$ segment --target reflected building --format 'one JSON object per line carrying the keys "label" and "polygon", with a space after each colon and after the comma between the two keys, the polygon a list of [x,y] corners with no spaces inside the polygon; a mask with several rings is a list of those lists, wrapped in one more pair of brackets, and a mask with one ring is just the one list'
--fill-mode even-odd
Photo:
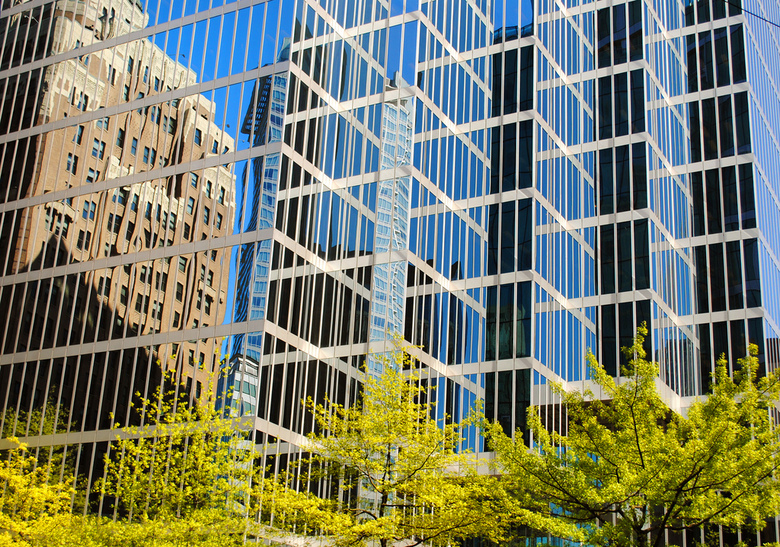
{"label": "reflected building", "polygon": [[[376,371],[396,332],[412,345],[440,417],[460,421],[478,398],[508,432],[525,428],[526,407],[540,405],[551,427],[563,419],[549,383],[580,390],[589,377],[584,358],[590,349],[613,376],[621,376],[622,354],[640,324],[648,324],[647,352],[659,363],[669,405],[678,410],[707,390],[715,359],[723,352],[734,362],[755,342],[765,371],[779,365],[780,309],[770,296],[779,291],[778,107],[770,92],[779,80],[769,60],[779,53],[765,22],[742,10],[740,1],[553,3],[536,0],[402,0],[229,2],[223,5],[149,0],[145,4],[77,2],[3,5],[0,145],[5,187],[1,205],[3,249],[2,303],[21,320],[4,325],[0,365],[9,386],[4,401],[21,401],[22,384],[39,391],[38,405],[56,384],[38,363],[108,351],[134,352],[130,364],[177,352],[179,360],[208,363],[215,348],[226,354],[225,404],[231,413],[254,416],[257,439],[278,466],[300,455],[302,438],[314,425],[299,400],[354,402],[366,370]],[[465,447],[485,450],[477,432],[468,430]],[[771,526],[760,540],[777,537]]]}
{"label": "reflected building", "polygon": [[[26,412],[43,407],[68,419],[58,428],[69,433],[76,449],[84,438],[108,440],[112,413],[120,424],[136,420],[128,411],[136,393],[144,394],[160,384],[162,371],[171,370],[195,398],[200,396],[220,358],[220,341],[212,337],[199,340],[199,329],[220,324],[226,311],[230,253],[210,242],[231,235],[235,216],[235,174],[223,157],[235,149],[234,139],[214,122],[215,103],[205,95],[180,92],[198,86],[195,72],[170,57],[150,39],[124,39],[149,23],[141,5],[130,2],[52,2],[3,19],[3,84],[5,92],[0,133],[6,136],[21,132],[31,136],[3,142],[1,174],[8,183],[2,197],[3,288],[0,297],[6,316],[2,329],[1,402],[6,411]],[[80,463],[82,471],[100,465],[99,452],[90,445]]]}

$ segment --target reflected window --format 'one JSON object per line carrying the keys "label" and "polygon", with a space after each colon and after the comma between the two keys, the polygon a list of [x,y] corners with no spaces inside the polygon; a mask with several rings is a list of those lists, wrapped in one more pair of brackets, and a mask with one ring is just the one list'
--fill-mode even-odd
{"label": "reflected window", "polygon": [[74,136],[73,141],[77,144],[81,144],[84,130],[84,126],[78,126],[76,130],[76,134]]}
{"label": "reflected window", "polygon": [[194,137],[194,144],[200,146],[202,143],[202,132],[201,130],[196,128],[195,130]]}
{"label": "reflected window", "polygon": [[98,139],[94,139],[93,143],[92,154],[93,157],[97,157],[99,159],[103,159],[105,151],[105,142],[99,141]]}
{"label": "reflected window", "polygon": [[195,201],[193,197],[189,197],[187,203],[186,210],[187,214],[191,214],[193,213]]}
{"label": "reflected window", "polygon": [[132,155],[136,155],[137,152],[138,140],[137,138],[133,138],[131,146],[131,153]]}
{"label": "reflected window", "polygon": [[72,174],[76,174],[78,162],[78,157],[71,153],[68,153],[68,156],[66,166],[67,171]]}
{"label": "reflected window", "polygon": [[124,147],[125,139],[125,130],[121,128],[119,128],[117,132],[116,146],[120,147]]}
{"label": "reflected window", "polygon": [[84,250],[88,249],[91,241],[92,234],[88,231],[80,230],[78,236],[76,244],[77,249]]}

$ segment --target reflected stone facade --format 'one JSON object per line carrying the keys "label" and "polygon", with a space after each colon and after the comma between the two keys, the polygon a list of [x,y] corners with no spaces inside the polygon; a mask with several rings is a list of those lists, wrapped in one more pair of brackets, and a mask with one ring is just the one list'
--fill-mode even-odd
{"label": "reflected stone facade", "polygon": [[[2,268],[0,299],[8,315],[1,333],[0,402],[7,410],[68,407],[68,441],[93,467],[95,442],[110,438],[109,411],[126,421],[131,394],[160,382],[156,360],[187,378],[196,397],[201,369],[223,368],[224,412],[254,416],[257,441],[276,467],[300,456],[300,440],[314,426],[300,399],[355,401],[364,371],[378,373],[397,333],[414,346],[439,415],[459,422],[478,398],[507,431],[524,428],[527,405],[546,405],[546,420],[563,419],[549,382],[580,390],[589,377],[584,358],[590,349],[615,377],[624,361],[620,351],[644,322],[648,327],[647,352],[660,364],[666,399],[677,410],[707,391],[715,360],[723,353],[734,363],[755,342],[764,371],[777,369],[780,355],[780,190],[777,45],[771,26],[753,14],[773,19],[774,7],[753,1],[556,3],[545,0],[412,0],[205,2],[7,2],[0,15],[0,143]],[[476,431],[468,430],[464,446],[485,450]],[[777,529],[770,525],[757,540],[775,541]],[[33,444],[52,444],[47,436],[28,431]]]}

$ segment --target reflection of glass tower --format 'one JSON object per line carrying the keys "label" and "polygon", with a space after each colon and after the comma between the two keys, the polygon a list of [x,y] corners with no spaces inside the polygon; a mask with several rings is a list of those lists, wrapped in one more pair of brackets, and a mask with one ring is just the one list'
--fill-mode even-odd
{"label": "reflection of glass tower", "polygon": [[[256,400],[258,385],[258,365],[262,357],[262,331],[238,334],[233,338],[231,355],[227,375],[220,379],[219,389],[231,401],[226,404],[238,415],[254,414],[256,410]],[[237,263],[236,297],[234,321],[258,321],[264,318],[271,261],[271,240],[241,245]],[[274,74],[260,79],[255,86],[250,104],[252,108],[246,112],[242,129],[255,146],[271,145],[281,142],[287,89],[287,76]],[[280,154],[275,152],[255,158],[247,164],[243,175],[246,186],[246,192],[252,201],[246,230],[266,229],[273,226],[278,184]]]}
{"label": "reflection of glass tower", "polygon": [[[377,189],[377,214],[375,248],[374,252],[378,255],[373,270],[370,327],[370,342],[389,342],[395,333],[401,334],[403,328],[407,261],[395,252],[408,249],[409,207],[411,176],[403,174],[404,166],[410,166],[413,142],[413,118],[410,107],[412,98],[403,98],[394,103],[388,102],[383,105],[382,120],[382,145],[381,170],[396,170],[396,178],[379,181]],[[400,82],[402,87],[409,87],[397,73],[392,83]],[[373,369],[380,365],[371,357]],[[376,352],[380,347],[372,347]]]}

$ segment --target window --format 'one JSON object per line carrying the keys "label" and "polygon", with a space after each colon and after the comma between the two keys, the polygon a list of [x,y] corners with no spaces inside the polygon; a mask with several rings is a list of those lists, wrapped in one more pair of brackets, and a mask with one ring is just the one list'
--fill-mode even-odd
{"label": "window", "polygon": [[97,157],[99,159],[103,159],[105,151],[105,142],[99,141],[98,139],[94,139],[93,143],[92,154],[93,157]]}
{"label": "window", "polygon": [[99,178],[100,172],[95,170],[89,167],[86,179],[87,184],[88,183],[94,183]]}
{"label": "window", "polygon": [[200,310],[201,308],[202,302],[202,298],[203,294],[202,291],[199,291],[197,295],[196,304],[196,309]]}
{"label": "window", "polygon": [[107,115],[106,117],[100,118],[96,121],[96,127],[99,129],[108,130],[109,126],[109,118]]}
{"label": "window", "polygon": [[137,211],[139,202],[139,195],[137,194],[133,194],[133,198],[131,204],[131,211]]}
{"label": "window", "polygon": [[84,130],[84,126],[78,126],[75,134],[73,140],[76,144],[81,144]]}
{"label": "window", "polygon": [[91,240],[91,232],[88,231],[80,230],[76,244],[77,249],[82,250],[86,250],[89,248]]}
{"label": "window", "polygon": [[224,204],[225,196],[225,189],[221,187],[219,192],[218,203],[220,204]]}
{"label": "window", "polygon": [[112,201],[117,202],[121,205],[125,205],[130,191],[126,188],[121,188],[113,195]]}
{"label": "window", "polygon": [[175,213],[171,213],[169,219],[169,228],[170,230],[174,230],[176,225],[176,219],[177,217]]}
{"label": "window", "polygon": [[88,107],[89,97],[82,92],[76,93],[75,88],[74,90],[71,103],[77,107],[80,111],[86,111],[87,107]]}
{"label": "window", "polygon": [[97,287],[97,292],[98,296],[107,296],[109,292],[110,286],[110,278],[106,277],[100,277]]}
{"label": "window", "polygon": [[76,174],[78,162],[78,157],[71,153],[68,154],[66,167],[66,171],[72,174]]}
{"label": "window", "polygon": [[212,153],[217,154],[218,152],[218,142],[215,140],[214,140],[212,148]]}
{"label": "window", "polygon": [[125,137],[125,130],[121,128],[119,128],[117,133],[116,146],[120,147],[124,147]]}
{"label": "window", "polygon": [[200,146],[202,142],[202,132],[201,130],[196,128],[195,130],[194,137],[194,144]]}
{"label": "window", "polygon": [[116,69],[109,65],[108,68],[107,75],[109,79],[112,86],[115,85],[116,75]]}
{"label": "window", "polygon": [[160,320],[162,316],[163,306],[161,302],[155,302],[153,306],[153,308],[152,317],[156,320]]}
{"label": "window", "polygon": [[131,222],[129,222],[127,227],[125,237],[126,241],[130,241],[135,230],[135,223]]}
{"label": "window", "polygon": [[147,83],[149,75],[149,66],[145,67],[143,79],[143,83]]}
{"label": "window", "polygon": [[158,289],[165,289],[167,286],[168,277],[168,273],[163,273],[161,278],[160,272],[157,272],[156,275],[155,287]]}
{"label": "window", "polygon": [[127,72],[132,72],[134,64],[133,56],[128,58],[127,68]]}
{"label": "window", "polygon": [[136,155],[137,151],[138,141],[137,137],[132,139],[131,149],[131,153],[132,155]]}
{"label": "window", "polygon": [[211,250],[210,259],[213,261],[215,261],[217,257],[217,253],[216,249],[212,249],[214,250]]}
{"label": "window", "polygon": [[217,212],[215,225],[217,229],[221,229],[223,218],[222,214]]}
{"label": "window", "polygon": [[189,197],[188,200],[187,204],[186,209],[187,214],[193,214],[194,207],[195,203],[195,201],[193,197]]}
{"label": "window", "polygon": [[157,152],[156,149],[152,148],[151,150],[150,159],[150,164],[153,166],[155,164],[157,156]]}
{"label": "window", "polygon": [[149,163],[150,150],[149,147],[144,147],[143,158],[143,163]]}
{"label": "window", "polygon": [[126,305],[128,300],[128,290],[127,286],[122,286],[120,290],[120,303],[124,305]]}
{"label": "window", "polygon": [[176,127],[176,119],[172,117],[163,116],[163,129],[169,134],[174,134]]}
{"label": "window", "polygon": [[191,231],[191,229],[190,224],[186,223],[184,223],[183,234],[183,238],[185,239],[189,239]]}
{"label": "window", "polygon": [[208,225],[210,220],[210,210],[208,207],[204,207],[203,212],[204,210],[203,216],[203,220],[204,224]]}
{"label": "window", "polygon": [[128,100],[129,102],[130,91],[130,87],[126,85],[125,87],[124,85],[123,96],[123,100],[127,102]]}
{"label": "window", "polygon": [[184,272],[186,272],[187,263],[187,259],[184,257],[179,257],[178,267],[179,271]]}
{"label": "window", "polygon": [[155,91],[159,91],[160,87],[160,79],[157,77],[155,77],[154,80],[154,89]]}
{"label": "window", "polygon": [[206,282],[207,286],[212,287],[213,283],[213,278],[214,274],[213,270],[209,270],[208,274],[206,278]]}
{"label": "window", "polygon": [[152,106],[151,108],[150,106],[150,115],[151,121],[155,123],[155,124],[159,124],[160,120],[160,108],[156,106]]}
{"label": "window", "polygon": [[175,312],[174,313],[173,324],[171,325],[175,328],[178,328],[180,321],[181,316],[179,312],[177,311]]}
{"label": "window", "polygon": [[204,311],[205,313],[210,315],[211,313],[211,308],[213,300],[213,299],[210,295],[206,295],[205,298],[205,302]]}
{"label": "window", "polygon": [[197,188],[199,178],[197,174],[193,173],[191,173],[191,183],[192,187]]}
{"label": "window", "polygon": [[183,300],[183,292],[184,288],[182,283],[178,282],[177,281],[176,288],[176,296],[175,294],[176,301],[182,302]]}
{"label": "window", "polygon": [[206,185],[206,193],[209,198],[213,197],[212,196],[212,192],[213,188],[212,186],[212,182],[207,180]]}

